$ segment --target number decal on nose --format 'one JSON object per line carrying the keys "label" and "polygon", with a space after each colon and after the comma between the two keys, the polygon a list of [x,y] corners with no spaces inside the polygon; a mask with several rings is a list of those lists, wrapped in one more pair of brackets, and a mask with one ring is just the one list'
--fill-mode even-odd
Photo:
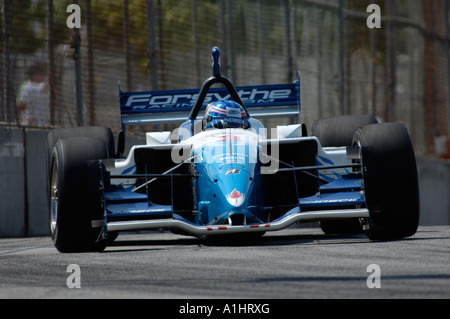
{"label": "number decal on nose", "polygon": [[241,193],[235,188],[227,197],[228,202],[235,207],[239,207],[243,203],[245,198],[244,194]]}

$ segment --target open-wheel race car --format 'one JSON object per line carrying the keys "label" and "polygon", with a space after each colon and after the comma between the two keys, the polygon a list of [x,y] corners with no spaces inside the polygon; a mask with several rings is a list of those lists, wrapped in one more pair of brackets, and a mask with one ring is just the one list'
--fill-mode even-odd
{"label": "open-wheel race car", "polygon": [[[121,231],[163,229],[179,234],[207,237],[222,236],[232,238],[240,235],[261,236],[266,232],[281,230],[295,223],[319,221],[325,234],[339,234],[363,232],[372,240],[400,239],[415,234],[419,221],[419,192],[415,157],[408,130],[400,123],[380,123],[371,115],[353,115],[315,120],[310,137],[304,123],[279,126],[269,132],[259,119],[267,117],[294,117],[297,121],[300,114],[300,75],[294,83],[287,84],[235,87],[229,79],[221,75],[219,48],[213,48],[213,75],[205,81],[200,90],[181,90],[142,92],[119,92],[122,127],[118,137],[117,150],[111,129],[103,127],[62,128],[52,131],[47,138],[50,230],[55,247],[61,252],[102,251],[107,245],[108,239]],[[146,145],[133,145],[124,159],[125,132],[128,125],[146,125],[182,122],[174,132],[146,132]]]}

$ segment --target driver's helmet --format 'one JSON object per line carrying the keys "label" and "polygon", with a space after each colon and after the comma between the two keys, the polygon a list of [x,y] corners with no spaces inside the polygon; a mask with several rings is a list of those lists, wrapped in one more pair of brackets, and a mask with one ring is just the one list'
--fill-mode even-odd
{"label": "driver's helmet", "polygon": [[244,109],[241,105],[233,101],[221,101],[212,103],[207,106],[203,120],[203,126],[204,130],[212,128],[224,129],[227,128],[241,128],[245,129],[249,128],[249,124],[246,111]]}

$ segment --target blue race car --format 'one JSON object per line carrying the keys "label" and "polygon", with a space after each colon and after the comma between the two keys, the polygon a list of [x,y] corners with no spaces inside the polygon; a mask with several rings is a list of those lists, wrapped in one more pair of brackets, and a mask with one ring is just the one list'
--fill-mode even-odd
{"label": "blue race car", "polygon": [[[304,124],[279,126],[268,131],[258,119],[268,117],[300,117],[300,77],[292,84],[235,87],[229,79],[221,75],[219,48],[213,50],[213,75],[205,81],[200,90],[181,90],[146,92],[119,92],[122,128],[118,137],[117,151],[111,129],[103,127],[88,127],[53,130],[47,138],[50,229],[55,247],[61,252],[102,251],[118,232],[145,229],[167,229],[179,234],[207,237],[234,238],[242,234],[261,237],[265,232],[281,230],[297,222],[319,222],[325,234],[339,234],[363,232],[372,240],[400,239],[415,234],[419,221],[419,189],[414,151],[406,128],[398,123],[379,123],[370,115],[355,115],[315,120],[310,137]],[[174,132],[150,132],[146,134],[146,145],[134,145],[124,159],[125,132],[127,126],[182,122]]]}

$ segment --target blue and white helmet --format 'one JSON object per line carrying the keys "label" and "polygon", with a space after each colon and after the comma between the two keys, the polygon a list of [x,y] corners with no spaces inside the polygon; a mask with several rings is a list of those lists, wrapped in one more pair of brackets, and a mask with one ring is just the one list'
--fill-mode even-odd
{"label": "blue and white helmet", "polygon": [[209,104],[206,109],[205,114],[203,121],[203,127],[205,130],[211,128],[216,128],[220,129],[229,128],[241,128],[245,129],[249,128],[249,124],[246,111],[244,109],[241,105],[233,101],[222,101]]}

